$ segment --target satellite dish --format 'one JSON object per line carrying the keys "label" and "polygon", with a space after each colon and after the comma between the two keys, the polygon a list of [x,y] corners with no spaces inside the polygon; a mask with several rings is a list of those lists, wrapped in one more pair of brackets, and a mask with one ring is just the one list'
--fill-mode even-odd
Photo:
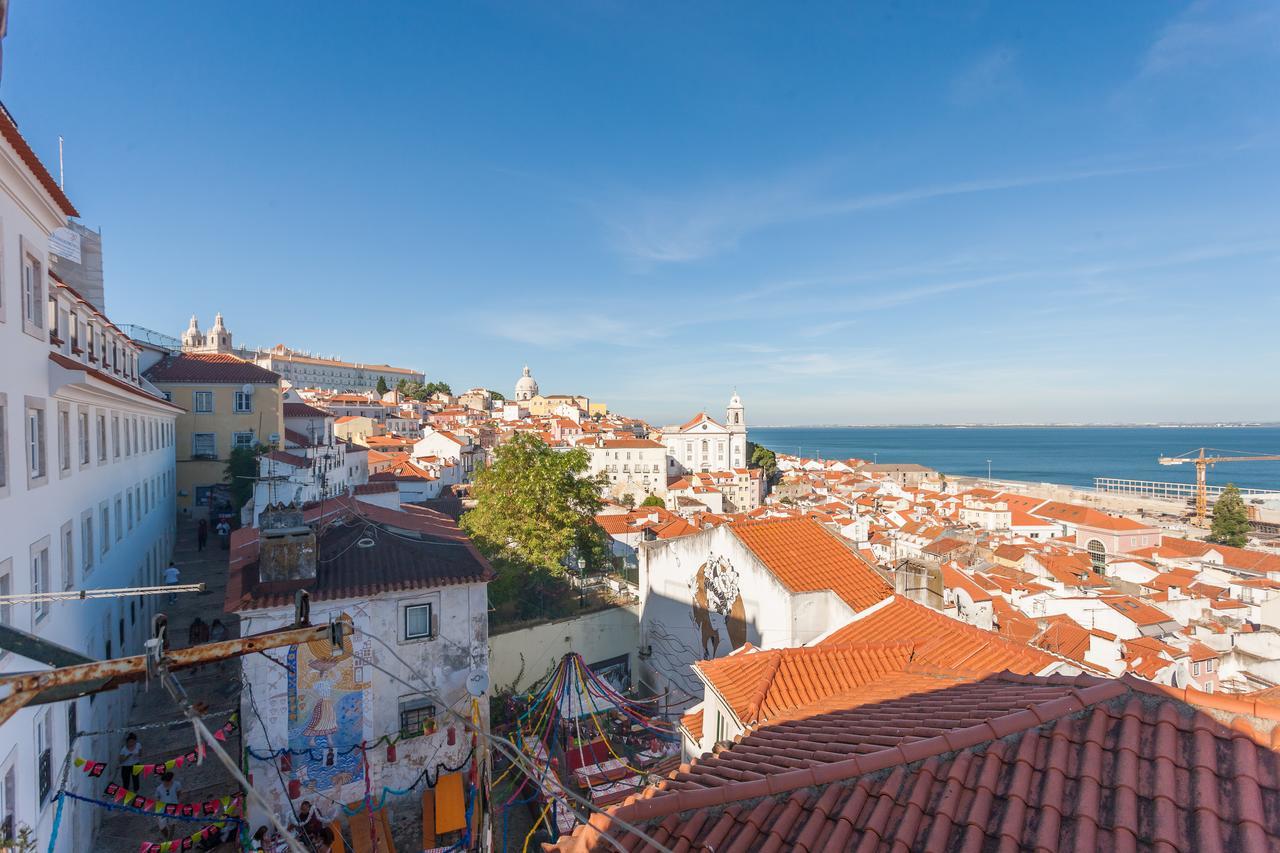
{"label": "satellite dish", "polygon": [[253,384],[247,383],[242,386],[242,392],[247,396],[251,396],[253,392]]}
{"label": "satellite dish", "polygon": [[467,688],[469,693],[474,697],[479,698],[485,695],[489,688],[489,677],[486,671],[476,670],[469,675],[467,682]]}

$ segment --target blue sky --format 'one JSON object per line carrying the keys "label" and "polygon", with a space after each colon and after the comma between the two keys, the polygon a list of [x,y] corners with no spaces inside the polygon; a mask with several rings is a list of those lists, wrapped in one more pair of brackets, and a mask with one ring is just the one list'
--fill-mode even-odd
{"label": "blue sky", "polygon": [[37,151],[56,169],[57,135],[66,136],[67,190],[89,225],[104,231],[110,316],[177,334],[194,311],[207,323],[219,308],[238,339],[415,366],[458,387],[480,384],[508,391],[527,361],[546,391],[583,393],[659,423],[722,407],[736,385],[753,423],[1280,419],[1275,373],[1280,360],[1280,4],[1243,2],[835,4],[413,3],[116,4],[13,0],[0,95]]}

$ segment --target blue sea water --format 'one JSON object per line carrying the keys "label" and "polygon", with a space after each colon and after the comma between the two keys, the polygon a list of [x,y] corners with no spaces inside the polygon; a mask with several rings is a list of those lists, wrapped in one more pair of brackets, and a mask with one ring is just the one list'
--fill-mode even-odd
{"label": "blue sea water", "polygon": [[[914,462],[953,475],[986,477],[989,459],[993,478],[1092,487],[1095,476],[1194,483],[1194,465],[1160,466],[1157,457],[1177,455],[1202,447],[1280,456],[1280,427],[889,427],[771,427],[749,429],[749,440],[779,452],[830,459],[855,457],[882,462]],[[1209,468],[1210,484],[1234,483],[1241,487],[1280,490],[1280,462],[1227,463]]]}

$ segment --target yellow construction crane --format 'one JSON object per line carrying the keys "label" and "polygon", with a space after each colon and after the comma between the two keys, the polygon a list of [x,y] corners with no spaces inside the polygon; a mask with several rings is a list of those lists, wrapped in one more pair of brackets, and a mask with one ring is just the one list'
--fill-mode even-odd
{"label": "yellow construction crane", "polygon": [[1195,520],[1198,526],[1204,526],[1207,515],[1207,485],[1206,480],[1207,468],[1217,463],[1243,462],[1280,461],[1280,455],[1206,455],[1210,453],[1221,454],[1237,453],[1233,451],[1225,451],[1202,447],[1179,456],[1169,457],[1158,457],[1159,465],[1176,465],[1193,463],[1196,467]]}

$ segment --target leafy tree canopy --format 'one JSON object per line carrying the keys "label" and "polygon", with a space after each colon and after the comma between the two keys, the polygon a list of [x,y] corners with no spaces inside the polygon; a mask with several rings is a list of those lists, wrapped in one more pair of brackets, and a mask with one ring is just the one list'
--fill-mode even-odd
{"label": "leafy tree canopy", "polygon": [[269,451],[269,447],[260,444],[251,448],[236,448],[232,450],[227,464],[224,470],[224,481],[228,483],[234,509],[238,512],[252,497],[259,472],[258,457]]}
{"label": "leafy tree canopy", "polygon": [[489,392],[491,400],[498,402],[502,402],[506,399],[504,395],[500,392],[491,390]]}
{"label": "leafy tree canopy", "polygon": [[496,449],[493,464],[482,469],[475,478],[472,491],[477,506],[462,516],[461,523],[483,553],[501,566],[540,570],[556,575],[565,573],[565,561],[572,555],[582,555],[592,565],[598,565],[604,554],[600,530],[594,519],[602,506],[600,479],[588,476],[589,456],[583,447],[560,453],[550,448],[539,437],[521,433]]}
{"label": "leafy tree canopy", "polygon": [[424,384],[413,381],[402,381],[396,386],[406,398],[421,401],[427,401],[434,393],[441,393],[452,396],[451,388],[447,382],[435,381]]}
{"label": "leafy tree canopy", "polygon": [[1207,541],[1237,547],[1244,547],[1248,542],[1248,538],[1251,528],[1249,522],[1248,512],[1238,489],[1234,484],[1229,484],[1213,505],[1211,531]]}
{"label": "leafy tree canopy", "polygon": [[650,495],[643,500],[641,504],[642,507],[660,507],[665,508],[665,501],[660,497],[656,495]]}
{"label": "leafy tree canopy", "polygon": [[771,479],[777,474],[777,462],[775,452],[759,444],[751,443],[749,449],[749,465],[759,468],[764,471],[766,477]]}
{"label": "leafy tree canopy", "polygon": [[379,396],[386,394],[389,390],[389,387],[386,382],[384,377],[379,376],[376,386],[376,391]]}

